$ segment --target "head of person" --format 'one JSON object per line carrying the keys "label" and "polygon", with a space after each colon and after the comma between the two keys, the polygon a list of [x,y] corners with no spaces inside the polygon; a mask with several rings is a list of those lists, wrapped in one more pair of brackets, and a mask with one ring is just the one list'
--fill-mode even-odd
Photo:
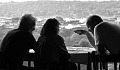
{"label": "head of person", "polygon": [[33,32],[31,31],[35,30],[36,20],[36,18],[31,15],[33,14],[25,14],[21,17],[20,22],[18,29],[25,30],[23,31],[28,31]]}
{"label": "head of person", "polygon": [[86,24],[88,28],[89,31],[94,32],[94,27],[98,24],[104,21],[102,19],[100,16],[96,15],[91,15],[93,16],[90,16],[87,20]]}
{"label": "head of person", "polygon": [[54,18],[51,18],[47,19],[47,20],[43,26],[43,27],[40,34],[41,35],[49,36],[50,35],[57,35],[59,32],[59,26],[60,24],[58,20]]}

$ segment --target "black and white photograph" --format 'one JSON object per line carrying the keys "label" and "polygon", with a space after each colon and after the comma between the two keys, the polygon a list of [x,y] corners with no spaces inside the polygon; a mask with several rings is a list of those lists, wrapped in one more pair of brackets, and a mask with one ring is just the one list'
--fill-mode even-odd
{"label": "black and white photograph", "polygon": [[120,0],[0,0],[0,70],[120,70]]}

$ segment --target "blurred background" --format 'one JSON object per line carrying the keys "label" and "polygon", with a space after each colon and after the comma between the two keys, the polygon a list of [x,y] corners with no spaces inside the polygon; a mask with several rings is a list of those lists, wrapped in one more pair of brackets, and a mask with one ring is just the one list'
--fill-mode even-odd
{"label": "blurred background", "polygon": [[[36,40],[37,40],[40,35],[40,32],[43,25],[47,19],[51,17],[55,17],[61,24],[60,28],[60,32],[59,35],[60,35],[64,38],[66,46],[70,48],[71,47],[86,47],[93,48],[90,44],[86,36],[84,35],[79,35],[73,32],[76,30],[80,29],[87,30],[86,24],[86,20],[89,16],[93,14],[97,14],[101,16],[103,20],[109,22],[114,23],[120,25],[120,1],[118,0],[0,0],[0,43],[8,31],[14,29],[18,27],[20,18],[23,14],[28,13],[30,13],[34,15],[37,19],[36,28],[33,34]],[[109,70],[113,70],[111,67]],[[112,67],[111,65],[108,66]],[[84,70],[84,66],[83,69]]]}

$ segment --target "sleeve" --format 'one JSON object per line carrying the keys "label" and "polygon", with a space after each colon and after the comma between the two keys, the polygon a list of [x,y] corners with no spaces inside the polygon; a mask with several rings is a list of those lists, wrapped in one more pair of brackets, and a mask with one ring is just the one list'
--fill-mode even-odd
{"label": "sleeve", "polygon": [[7,44],[8,46],[11,41],[14,35],[15,34],[11,32],[13,31],[9,31],[3,39],[1,44],[0,47],[0,51],[5,51],[7,46]]}
{"label": "sleeve", "polygon": [[62,50],[67,51],[67,49],[65,45],[64,40],[63,38],[59,36],[58,43]]}
{"label": "sleeve", "polygon": [[105,36],[101,33],[103,33],[103,30],[102,25],[97,25],[95,28],[94,32],[95,44],[97,49],[95,49],[99,52],[104,54],[105,52],[104,43],[103,45],[104,41],[104,37],[102,36]]}
{"label": "sleeve", "polygon": [[98,51],[98,46],[97,46],[99,43],[99,38],[97,37],[99,37],[97,32],[97,28],[95,26],[94,33],[95,45],[96,50]]}
{"label": "sleeve", "polygon": [[35,45],[35,49],[33,50],[38,51],[38,47],[40,49],[41,46],[45,39],[44,40],[42,36],[40,36],[37,41]]}
{"label": "sleeve", "polygon": [[8,45],[8,40],[9,42],[8,37],[9,39],[9,34],[7,34],[3,39],[1,44],[0,47],[0,51],[2,51],[6,50],[6,46]]}
{"label": "sleeve", "polygon": [[68,52],[68,51],[65,45],[64,40],[62,37],[59,37],[59,41],[58,44],[61,50],[62,58],[63,58],[64,56],[67,61],[71,56]]}
{"label": "sleeve", "polygon": [[106,35],[105,28],[105,24],[102,23],[102,24],[97,25],[94,30],[94,35],[95,41],[95,45],[102,44],[103,44],[106,36],[105,33]]}
{"label": "sleeve", "polygon": [[32,47],[34,50],[36,42],[36,41],[33,35],[31,37],[31,42],[30,40],[31,45],[31,49]]}
{"label": "sleeve", "polygon": [[23,37],[26,38],[24,40],[26,41],[26,45],[27,44],[29,49],[34,49],[35,47],[36,41],[33,35],[31,34],[25,34],[27,35]]}

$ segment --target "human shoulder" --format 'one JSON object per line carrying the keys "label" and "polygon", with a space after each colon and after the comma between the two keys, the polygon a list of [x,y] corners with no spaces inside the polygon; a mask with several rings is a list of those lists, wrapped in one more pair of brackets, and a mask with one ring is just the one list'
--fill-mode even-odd
{"label": "human shoulder", "polygon": [[21,30],[17,30],[17,35],[25,37],[24,36],[30,37],[33,36],[32,34],[26,31]]}
{"label": "human shoulder", "polygon": [[108,40],[109,41],[115,39],[117,39],[117,36],[119,39],[120,31],[120,26],[114,23],[103,22],[99,24],[95,27],[94,34],[97,38],[98,37],[99,40],[101,41],[105,40],[104,41]]}
{"label": "human shoulder", "polygon": [[107,22],[103,22],[99,23],[99,24],[95,26],[95,29],[101,29],[112,24],[109,23]]}
{"label": "human shoulder", "polygon": [[13,34],[17,32],[18,30],[17,29],[13,29],[13,30],[8,31],[8,34]]}
{"label": "human shoulder", "polygon": [[[95,26],[95,31],[99,32],[102,31],[103,33],[104,31],[111,31],[112,32],[113,30],[117,30],[118,31],[120,29],[120,26],[114,23],[109,23],[109,22],[103,22]],[[111,30],[112,30],[112,31]]]}
{"label": "human shoulder", "polygon": [[95,26],[94,31],[95,32],[102,34],[101,33],[103,34],[105,32],[106,34],[106,30],[108,32],[110,32],[110,30],[114,30],[111,28],[114,28],[113,25],[114,27],[114,23],[105,22],[101,22],[101,23]]}
{"label": "human shoulder", "polygon": [[57,40],[64,41],[64,39],[59,35],[55,36],[57,37]]}

